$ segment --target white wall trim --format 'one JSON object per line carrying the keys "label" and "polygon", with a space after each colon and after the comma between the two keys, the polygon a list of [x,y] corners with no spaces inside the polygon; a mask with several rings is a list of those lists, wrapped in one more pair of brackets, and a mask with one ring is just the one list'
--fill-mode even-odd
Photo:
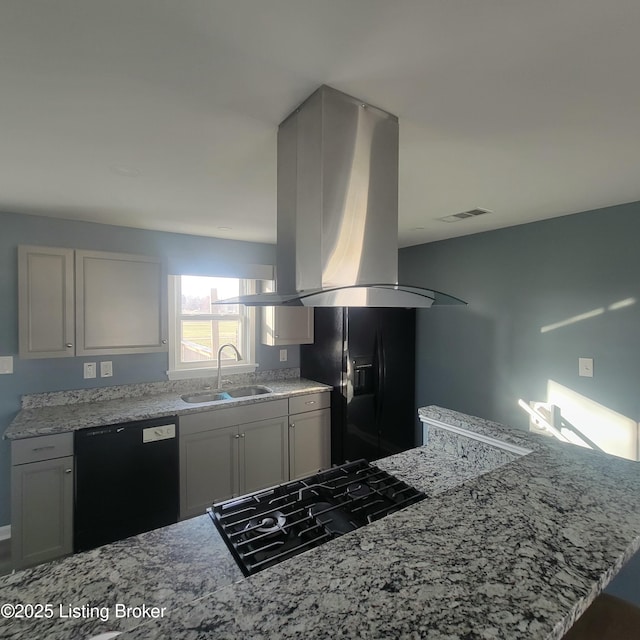
{"label": "white wall trim", "polygon": [[3,540],[10,539],[11,537],[11,525],[0,526],[0,541]]}
{"label": "white wall trim", "polygon": [[424,424],[432,425],[436,427],[451,431],[459,435],[483,442],[488,445],[508,451],[522,456],[532,453],[531,450],[500,440],[459,427],[448,424],[432,418],[421,416],[420,419]]}

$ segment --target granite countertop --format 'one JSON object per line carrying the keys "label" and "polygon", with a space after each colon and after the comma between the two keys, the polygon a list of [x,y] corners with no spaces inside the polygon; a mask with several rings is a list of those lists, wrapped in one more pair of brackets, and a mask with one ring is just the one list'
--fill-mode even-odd
{"label": "granite countertop", "polygon": [[[299,377],[289,379],[260,381],[259,384],[264,384],[273,389],[273,393],[214,402],[198,403],[185,403],[180,396],[183,392],[175,390],[132,397],[119,397],[62,404],[24,408],[20,411],[4,433],[5,439],[15,439],[73,431],[83,428],[113,424],[150,418],[188,414],[233,407],[289,397],[308,393],[329,391],[332,387]],[[104,395],[108,388],[101,391]]]}
{"label": "granite countertop", "polygon": [[[422,410],[421,415],[452,423],[532,450],[529,454],[482,467],[480,454],[476,460],[479,474],[446,488],[427,499],[334,541],[177,609],[169,619],[146,623],[121,636],[121,640],[228,638],[382,638],[558,640],[640,545],[640,475],[635,463],[436,408]],[[404,477],[427,477],[434,472],[422,447],[405,454]],[[426,449],[445,445],[453,435],[432,438]],[[464,445],[468,451],[476,447],[473,441]]]}
{"label": "granite countertop", "polygon": [[[107,631],[124,630],[140,624],[140,620],[133,617],[115,618],[115,606],[119,603],[133,607],[146,603],[172,611],[178,602],[193,600],[242,579],[243,576],[207,514],[198,517],[50,563],[19,571],[0,578],[0,603],[52,604],[54,616],[51,620],[27,619],[0,620],[0,635],[3,639],[62,640],[85,638]],[[70,609],[84,607],[99,607],[93,616],[69,617]],[[109,611],[108,622],[101,619],[105,606]]]}
{"label": "granite countertop", "polygon": [[[98,633],[130,630],[141,624],[140,619],[130,618],[115,619],[115,604],[120,603],[130,606],[148,605],[167,608],[166,618],[174,615],[178,608],[206,597],[244,578],[208,515],[204,515],[50,563],[23,570],[0,578],[0,602],[17,603],[50,603],[54,604],[55,616],[51,621],[35,620],[14,621],[4,629],[0,618],[0,630],[3,638],[45,637],[49,640],[83,639]],[[432,450],[421,447],[376,462],[378,466],[412,483],[429,496],[436,495],[479,473],[479,465],[438,448]],[[78,619],[60,618],[60,604],[66,614],[70,607],[108,607],[109,619],[105,622],[97,614],[90,618]]]}
{"label": "granite countertop", "polygon": [[[123,630],[119,640],[230,638],[385,638],[558,640],[640,545],[640,474],[635,463],[453,412],[433,407],[420,410],[421,418],[455,426],[520,447],[516,453],[430,425],[427,445],[375,463],[428,493],[428,499],[250,577],[199,587],[188,582],[194,578],[181,573],[218,573],[218,562],[229,562],[225,556],[204,569],[198,558],[193,571],[184,564],[162,567],[167,550],[157,550],[160,561],[147,568],[144,556],[120,584],[124,604],[131,604],[125,582],[134,581],[133,598],[142,597],[149,606],[166,603],[167,613],[159,620],[108,621],[92,628]],[[8,602],[28,601],[51,594],[56,600],[86,602],[90,580],[66,570],[87,554],[80,555],[0,579],[0,595]],[[119,565],[137,554],[137,542],[129,553],[126,540],[107,547],[112,564],[98,563],[88,565],[100,588],[95,592],[101,598],[111,570],[120,573]],[[58,626],[64,621],[52,620],[30,628],[29,638],[85,638],[85,626]],[[164,600],[155,587],[167,579],[167,573],[175,578]],[[165,528],[168,533],[187,526],[187,522]]]}

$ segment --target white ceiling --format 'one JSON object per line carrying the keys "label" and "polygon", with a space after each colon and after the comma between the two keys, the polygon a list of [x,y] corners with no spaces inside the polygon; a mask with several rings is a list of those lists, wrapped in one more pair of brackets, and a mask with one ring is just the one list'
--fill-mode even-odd
{"label": "white ceiling", "polygon": [[[204,235],[275,242],[276,134],[278,122],[321,84],[327,84],[398,115],[400,123],[400,246],[512,225],[640,199],[640,2],[636,0],[394,0],[1,0],[0,5],[0,210]],[[451,225],[435,219],[476,207],[491,209],[492,214]]]}

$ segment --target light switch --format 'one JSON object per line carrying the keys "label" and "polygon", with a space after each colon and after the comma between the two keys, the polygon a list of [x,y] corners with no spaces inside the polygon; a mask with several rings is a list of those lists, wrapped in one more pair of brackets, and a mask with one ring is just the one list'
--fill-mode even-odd
{"label": "light switch", "polygon": [[280,349],[279,354],[280,362],[286,362],[288,358],[287,349]]}
{"label": "light switch", "polygon": [[100,377],[112,377],[113,375],[112,361],[101,361],[100,364]]}
{"label": "light switch", "polygon": [[13,374],[13,356],[2,356],[0,359],[0,374]]}
{"label": "light switch", "polygon": [[579,358],[579,377],[593,377],[593,358]]}
{"label": "light switch", "polygon": [[85,362],[83,366],[84,378],[87,379],[92,378],[96,378],[96,362]]}

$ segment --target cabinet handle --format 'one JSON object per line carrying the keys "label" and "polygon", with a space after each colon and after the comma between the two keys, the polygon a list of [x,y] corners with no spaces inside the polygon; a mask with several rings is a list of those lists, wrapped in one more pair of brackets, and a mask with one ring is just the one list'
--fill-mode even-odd
{"label": "cabinet handle", "polygon": [[167,339],[164,339],[160,342],[162,342],[162,344],[167,344]]}
{"label": "cabinet handle", "polygon": [[241,438],[245,438],[245,434],[243,433],[241,434],[240,435]]}
{"label": "cabinet handle", "polygon": [[311,405],[316,403],[316,401],[307,401],[306,400],[305,405]]}
{"label": "cabinet handle", "polygon": [[37,451],[41,451],[53,449],[56,447],[53,445],[49,445],[47,446],[37,447],[32,449],[32,451],[36,452]]}
{"label": "cabinet handle", "polygon": [[66,348],[72,348],[73,346],[73,344],[71,343],[66,343]]}
{"label": "cabinet handle", "polygon": [[72,471],[72,469],[68,468],[70,469],[65,469],[65,474],[70,474]]}
{"label": "cabinet handle", "polygon": [[290,426],[290,428],[295,428],[295,423],[292,423],[288,426]]}
{"label": "cabinet handle", "polygon": [[240,437],[241,436],[237,434],[235,435],[234,436],[235,439],[239,439]]}

